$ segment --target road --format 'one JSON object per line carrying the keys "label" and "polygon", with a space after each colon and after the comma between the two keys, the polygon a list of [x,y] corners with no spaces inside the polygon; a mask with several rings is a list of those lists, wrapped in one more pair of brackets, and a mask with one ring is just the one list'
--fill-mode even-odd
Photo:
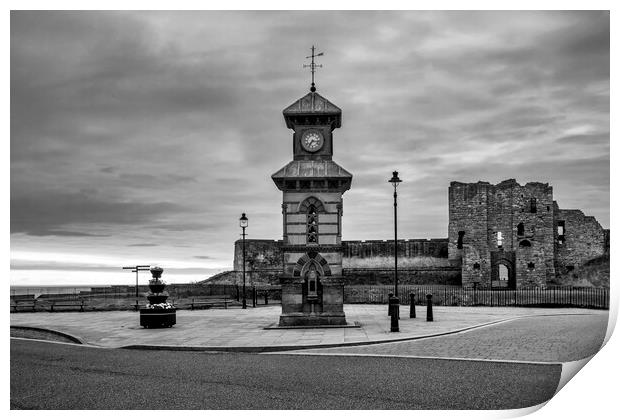
{"label": "road", "polygon": [[423,409],[496,409],[519,408],[535,405],[551,398],[559,381],[561,365],[509,363],[387,357],[185,352],[108,349],[25,340],[11,339],[10,409]]}
{"label": "road", "polygon": [[527,361],[554,362],[565,362],[584,359],[597,353],[602,347],[607,327],[608,314],[603,312],[587,315],[541,316],[514,320],[464,333],[420,340],[411,340],[383,344],[301,350],[295,353],[363,354],[386,355],[404,355],[455,358]]}

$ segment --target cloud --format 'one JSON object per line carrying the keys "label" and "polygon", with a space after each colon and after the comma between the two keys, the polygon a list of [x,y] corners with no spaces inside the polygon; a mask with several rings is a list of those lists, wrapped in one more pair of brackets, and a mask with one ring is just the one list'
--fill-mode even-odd
{"label": "cloud", "polygon": [[[22,191],[11,191],[11,233],[18,233],[22,232],[35,236],[58,235],[58,232],[67,232],[62,228],[76,224],[102,224],[123,225],[140,224],[169,213],[177,213],[182,210],[181,206],[167,202],[156,202],[150,203],[107,200],[91,192],[85,191],[73,193],[50,191],[39,192],[35,194],[26,194]],[[93,236],[88,231],[74,236]]]}
{"label": "cloud", "polygon": [[11,16],[11,218],[12,246],[46,248],[50,237],[58,248],[89,247],[105,255],[120,245],[126,251],[140,251],[137,245],[157,242],[152,258],[173,254],[191,264],[200,255],[213,256],[213,264],[232,265],[232,244],[238,237],[238,218],[242,211],[248,213],[252,238],[281,238],[281,196],[269,176],[292,159],[292,132],[284,126],[281,110],[308,91],[309,73],[302,67],[313,43],[323,52],[316,78],[319,92],[343,109],[343,127],[334,132],[334,160],[354,175],[352,189],[345,194],[344,237],[360,239],[391,238],[389,177],[396,168],[401,174],[402,233],[407,237],[447,237],[447,188],[451,180],[497,182],[509,178],[550,183],[561,206],[576,207],[596,216],[603,226],[609,226],[610,20],[607,11],[364,11],[130,12],[12,11]]}
{"label": "cloud", "polygon": [[[33,236],[50,236],[73,237],[103,237],[108,235],[95,234],[86,232],[71,231],[48,229],[44,229],[40,230],[25,230],[23,231]],[[19,232],[19,229],[14,232]]]}

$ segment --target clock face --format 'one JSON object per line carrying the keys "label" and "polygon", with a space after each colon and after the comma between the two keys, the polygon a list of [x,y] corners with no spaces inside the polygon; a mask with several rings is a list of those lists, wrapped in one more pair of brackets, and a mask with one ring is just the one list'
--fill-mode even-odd
{"label": "clock face", "polygon": [[323,145],[324,140],[322,135],[319,131],[315,130],[309,130],[303,134],[302,141],[301,141],[303,148],[307,151],[311,152],[315,152],[319,150]]}

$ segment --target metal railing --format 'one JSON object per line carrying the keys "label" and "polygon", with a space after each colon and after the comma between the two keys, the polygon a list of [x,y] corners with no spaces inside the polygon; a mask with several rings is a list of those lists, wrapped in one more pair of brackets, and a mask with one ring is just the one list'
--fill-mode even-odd
{"label": "metal railing", "polygon": [[[432,294],[433,304],[439,306],[496,306],[579,307],[609,309],[610,296],[609,289],[603,288],[554,287],[517,289],[479,288],[444,285],[406,285],[398,285],[400,303],[407,306],[410,302],[410,294],[414,292],[416,304],[426,305],[426,294]],[[78,300],[90,303],[100,302],[107,304],[135,303],[135,287],[131,286],[94,287],[90,290],[68,290],[64,288],[40,288],[11,290],[11,300],[65,301]],[[231,285],[169,284],[166,289],[172,301],[179,301],[201,296],[221,296],[226,295],[238,303],[241,299],[241,286]],[[351,304],[388,304],[388,295],[394,291],[393,285],[343,285],[344,303]],[[262,285],[246,287],[246,298],[254,306],[281,302],[281,287],[277,285],[271,286]],[[148,292],[148,286],[139,286],[139,294],[144,297]]]}
{"label": "metal railing", "polygon": [[[609,309],[610,291],[604,288],[589,288],[563,287],[510,289],[461,287],[457,286],[415,285],[400,285],[399,290],[400,304],[410,304],[410,293],[415,293],[415,303],[425,305],[427,294],[432,294],[433,305],[444,306],[498,306],[502,307],[513,306],[562,307],[582,307],[604,309]],[[393,286],[381,285],[374,286],[364,285],[344,286],[344,303],[388,303],[388,295],[394,291]]]}

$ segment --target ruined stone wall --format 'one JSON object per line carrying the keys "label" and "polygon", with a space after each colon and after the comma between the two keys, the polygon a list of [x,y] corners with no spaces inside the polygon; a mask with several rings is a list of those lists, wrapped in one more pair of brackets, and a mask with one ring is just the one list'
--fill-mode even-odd
{"label": "ruined stone wall", "polygon": [[[448,254],[448,243],[447,239],[406,239],[402,240],[398,240],[398,247],[397,249],[399,257],[408,257],[427,256],[439,258],[447,258]],[[344,258],[357,258],[388,257],[393,257],[394,253],[394,240],[363,240],[361,241],[342,241]]]}
{"label": "ruined stone wall", "polygon": [[[491,254],[494,253],[494,260],[506,264],[509,268],[513,283],[520,287],[543,284],[554,277],[553,252],[553,196],[552,187],[542,183],[531,183],[521,186],[513,178],[494,185],[485,182],[469,183],[451,182],[449,190],[449,237],[448,252],[450,260],[460,260],[462,264],[462,277],[464,286],[478,283],[483,286],[491,286],[491,280],[498,277],[492,273],[498,268],[491,265]],[[501,241],[497,236],[501,233]]]}
{"label": "ruined stone wall", "polygon": [[[275,273],[281,274],[283,266],[283,254],[281,250],[282,240],[246,239],[246,284],[261,283],[271,283],[273,279],[278,277]],[[237,279],[237,284],[241,284],[242,280],[243,266],[243,261],[242,240],[236,240],[234,247],[234,256],[233,267],[234,275]]]}
{"label": "ruined stone wall", "polygon": [[[511,187],[512,197],[512,219],[510,225],[512,230],[509,232],[510,242],[509,246],[516,252],[516,283],[518,287],[544,286],[548,282],[555,278],[553,231],[554,222],[553,191],[552,187],[545,183],[531,182],[522,187],[514,181]],[[520,233],[519,223],[523,226]]]}
{"label": "ruined stone wall", "polygon": [[[398,280],[399,284],[444,285],[461,285],[461,272],[460,267],[448,266],[443,267],[422,267],[418,269],[399,269],[398,274]],[[344,269],[343,274],[348,285],[390,285],[394,283],[394,269],[382,269],[374,268],[370,269],[356,268],[351,269]]]}
{"label": "ruined stone wall", "polygon": [[[455,274],[455,267],[449,264],[447,257],[447,239],[412,239],[399,241],[398,249],[400,266],[417,257],[430,257],[431,262],[423,261],[421,263],[432,263],[433,267],[418,267],[409,274],[403,274],[403,281],[418,284],[454,284],[457,277],[460,282],[460,272]],[[393,254],[393,241],[377,241],[343,241],[342,244],[346,261],[361,259],[372,261],[380,266],[368,268],[351,268],[347,270],[346,280],[354,285],[367,280],[371,284],[382,284],[384,278],[393,278],[392,262]],[[246,239],[246,284],[257,284],[262,283],[279,284],[279,276],[283,271],[283,254],[281,250],[282,241],[255,239]],[[240,284],[242,280],[242,240],[236,240],[234,254],[234,270],[227,276],[227,280],[234,279],[236,284]],[[384,264],[381,258],[389,259],[389,264]]]}
{"label": "ruined stone wall", "polygon": [[[542,286],[555,280],[556,269],[560,275],[580,266],[589,260],[609,253],[609,230],[603,229],[595,219],[578,210],[561,210],[553,200],[553,188],[545,183],[530,182],[522,186],[512,179],[495,185],[485,182],[469,183],[451,182],[449,189],[449,216],[448,239],[411,239],[398,241],[399,262],[406,263],[408,258],[429,257],[432,267],[407,266],[413,275],[402,274],[404,283],[452,284],[454,267],[461,267],[461,280],[464,287],[477,283],[481,286],[491,286],[492,278],[498,279],[492,261],[510,261],[516,287]],[[347,282],[380,284],[394,274],[390,266],[380,259],[393,259],[393,241],[370,240],[366,241],[342,241],[344,262],[348,267]],[[283,268],[282,240],[246,240],[246,281],[274,283]],[[235,242],[234,268],[240,283],[241,261],[241,239]],[[562,220],[565,225],[564,243],[558,244],[557,224]],[[377,263],[379,266],[366,267],[348,263],[359,259]],[[502,248],[498,247],[497,232],[502,232]],[[462,247],[459,249],[459,232],[463,232]],[[447,267],[441,275],[442,266]]]}
{"label": "ruined stone wall", "polygon": [[[608,246],[609,240],[609,231],[604,230],[595,218],[591,216],[586,216],[581,210],[567,210],[558,208],[555,221],[556,228],[554,234],[556,246],[556,269],[562,274],[581,266],[588,261],[609,252]],[[557,226],[562,220],[564,223],[564,237],[562,241],[559,240]]]}
{"label": "ruined stone wall", "polygon": [[[462,285],[478,283],[482,286],[520,287],[543,286],[555,280],[557,271],[561,274],[609,251],[609,235],[593,217],[585,216],[580,210],[561,210],[553,200],[553,188],[545,183],[531,182],[521,186],[513,178],[494,185],[485,182],[469,183],[451,182],[449,189],[449,222],[448,255],[451,262],[462,265]],[[498,271],[499,263],[509,268],[509,280],[502,282]],[[557,228],[559,221],[564,223],[565,236],[559,241]],[[497,236],[501,232],[501,241]]]}
{"label": "ruined stone wall", "polygon": [[448,258],[456,264],[462,264],[462,279],[463,285],[471,285],[475,283],[485,284],[485,279],[490,279],[490,254],[488,244],[489,190],[492,186],[487,182],[468,183],[452,182],[449,188],[449,215],[448,238]]}
{"label": "ruined stone wall", "polygon": [[[246,270],[253,270],[257,271],[269,269],[281,269],[283,255],[281,250],[282,240],[246,239]],[[408,257],[427,256],[437,258],[447,258],[448,241],[444,239],[411,239],[398,241],[398,257]],[[356,258],[393,257],[394,241],[371,240],[373,241],[342,241],[344,258]],[[242,240],[236,240],[235,245],[233,267],[238,271],[242,269]]]}

